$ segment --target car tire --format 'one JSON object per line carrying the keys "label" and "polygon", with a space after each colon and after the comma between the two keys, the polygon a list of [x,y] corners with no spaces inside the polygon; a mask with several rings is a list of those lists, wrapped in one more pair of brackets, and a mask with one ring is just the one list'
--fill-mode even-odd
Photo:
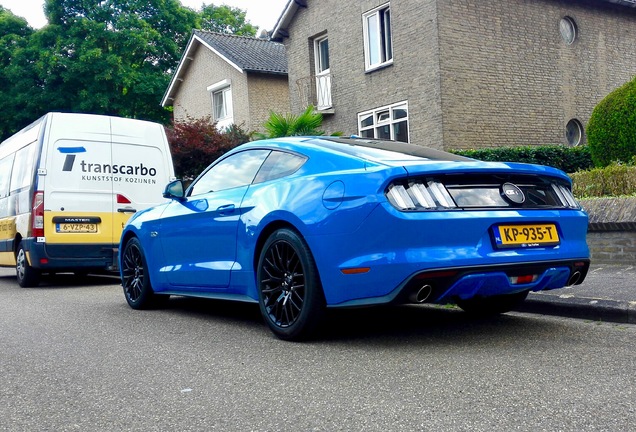
{"label": "car tire", "polygon": [[16,272],[18,284],[22,287],[26,288],[29,287],[35,287],[39,285],[41,273],[36,269],[29,265],[22,242],[19,242],[16,258]]}
{"label": "car tire", "polygon": [[257,282],[260,308],[262,316],[273,333],[282,340],[295,341],[305,340],[311,337],[324,315],[325,301],[316,264],[308,246],[302,237],[292,229],[279,229],[270,235],[263,246],[258,263],[257,272]]}
{"label": "car tire", "polygon": [[496,315],[508,312],[518,307],[525,300],[528,295],[529,291],[523,291],[518,293],[485,297],[477,297],[465,300],[458,299],[457,304],[460,308],[470,315],[478,317],[484,317]]}
{"label": "car tire", "polygon": [[160,307],[165,305],[169,298],[169,295],[164,295],[156,294],[152,288],[148,272],[147,262],[141,244],[137,238],[135,237],[129,239],[124,247],[121,260],[122,278],[122,286],[126,300],[130,307],[134,309],[151,309]]}

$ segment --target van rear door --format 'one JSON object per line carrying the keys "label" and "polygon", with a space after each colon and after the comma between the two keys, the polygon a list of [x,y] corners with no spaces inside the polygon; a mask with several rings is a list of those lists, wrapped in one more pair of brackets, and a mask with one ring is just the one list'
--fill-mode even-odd
{"label": "van rear door", "polygon": [[[50,119],[46,168],[46,174],[43,179],[44,193],[44,232],[49,256],[59,258],[107,258],[110,250],[111,257],[114,237],[112,211],[114,204],[111,167],[112,163],[111,131],[110,120],[105,116],[98,116],[54,113]],[[71,249],[64,246],[71,244],[76,246]]]}
{"label": "van rear door", "polygon": [[113,227],[114,243],[118,243],[125,224],[132,214],[164,201],[162,194],[167,183],[174,178],[173,167],[166,136],[162,125],[149,122],[119,118],[112,118],[113,164]]}

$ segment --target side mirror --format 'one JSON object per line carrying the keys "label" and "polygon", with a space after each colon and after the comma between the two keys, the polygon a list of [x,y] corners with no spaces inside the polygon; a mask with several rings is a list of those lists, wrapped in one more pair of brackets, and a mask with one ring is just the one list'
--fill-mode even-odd
{"label": "side mirror", "polygon": [[176,180],[169,183],[165,188],[163,195],[164,198],[174,199],[182,201],[185,197],[183,184],[182,180]]}

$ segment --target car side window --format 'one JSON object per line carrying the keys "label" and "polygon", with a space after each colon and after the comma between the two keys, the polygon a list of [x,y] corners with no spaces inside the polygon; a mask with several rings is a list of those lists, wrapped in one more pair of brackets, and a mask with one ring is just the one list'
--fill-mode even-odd
{"label": "car side window", "polygon": [[290,153],[278,151],[272,151],[265,162],[260,169],[254,180],[255,184],[284,177],[292,174],[298,170],[308,158]]}
{"label": "car side window", "polygon": [[269,154],[271,150],[249,150],[234,154],[222,160],[213,166],[198,179],[190,188],[189,196],[197,195],[210,192],[224,190],[251,184],[257,172]]}

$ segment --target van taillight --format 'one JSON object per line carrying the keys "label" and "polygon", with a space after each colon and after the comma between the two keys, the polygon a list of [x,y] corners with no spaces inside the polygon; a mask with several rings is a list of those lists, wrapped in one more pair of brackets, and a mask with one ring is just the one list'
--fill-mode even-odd
{"label": "van taillight", "polygon": [[117,203],[120,204],[130,204],[131,202],[127,197],[121,194],[117,194],[116,199]]}
{"label": "van taillight", "polygon": [[42,191],[37,191],[34,195],[33,201],[32,218],[32,233],[33,237],[44,237],[44,196]]}

